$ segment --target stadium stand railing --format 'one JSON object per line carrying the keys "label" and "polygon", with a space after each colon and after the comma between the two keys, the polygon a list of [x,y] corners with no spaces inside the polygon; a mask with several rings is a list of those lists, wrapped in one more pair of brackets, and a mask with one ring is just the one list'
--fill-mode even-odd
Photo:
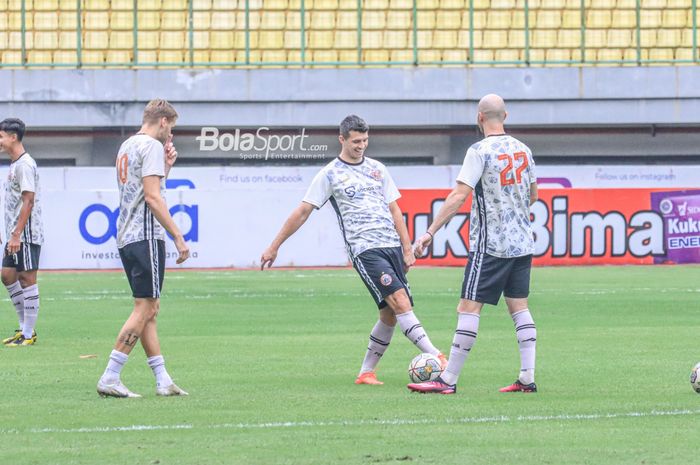
{"label": "stadium stand railing", "polygon": [[574,66],[700,64],[698,53],[697,0],[0,0],[0,68],[106,68],[317,67],[455,66]]}

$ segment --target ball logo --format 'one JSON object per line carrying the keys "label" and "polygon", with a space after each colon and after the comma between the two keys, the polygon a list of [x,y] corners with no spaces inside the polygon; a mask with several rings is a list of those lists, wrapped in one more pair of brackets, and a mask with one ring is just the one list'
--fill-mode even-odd
{"label": "ball logo", "polygon": [[380,277],[380,281],[382,285],[387,286],[389,286],[393,281],[392,277],[388,274],[387,273],[383,273]]}
{"label": "ball logo", "polygon": [[[119,216],[119,208],[111,209],[106,205],[95,203],[86,207],[81,214],[79,218],[79,231],[84,240],[92,244],[98,245],[104,243],[117,236],[117,224]],[[170,214],[175,218],[177,214],[184,214],[188,216],[190,221],[190,229],[183,234],[185,241],[198,242],[198,205],[189,205],[179,204],[172,206],[169,210]],[[94,227],[89,230],[88,225],[89,219],[94,215],[102,216],[106,221],[106,229],[96,232]],[[166,188],[172,189],[183,186],[192,189],[196,188],[190,180],[182,179],[175,179],[166,181]]]}

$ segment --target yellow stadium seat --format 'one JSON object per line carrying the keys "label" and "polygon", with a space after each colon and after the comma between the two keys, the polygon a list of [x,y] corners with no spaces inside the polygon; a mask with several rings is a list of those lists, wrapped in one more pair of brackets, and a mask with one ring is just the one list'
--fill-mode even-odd
{"label": "yellow stadium seat", "polygon": [[[58,0],[39,0],[34,3],[34,9],[38,11],[57,11],[59,8],[59,4]],[[4,3],[6,2],[1,2]]]}
{"label": "yellow stadium seat", "polygon": [[[301,7],[301,0],[289,0],[288,5],[288,10],[295,11],[299,11]],[[314,9],[315,5],[314,4],[314,0],[305,0],[304,5],[305,3],[305,9],[307,10]],[[338,9],[336,8],[327,8],[333,10]]]}
{"label": "yellow stadium seat", "polygon": [[[133,0],[110,0],[110,7],[111,11],[133,11]],[[60,0],[63,2],[71,2],[76,3],[72,0]]]}
{"label": "yellow stadium seat", "polygon": [[211,63],[221,63],[219,64],[227,63],[231,63],[235,61],[236,55],[234,51],[230,50],[214,50],[210,52],[210,59],[209,57]]}
{"label": "yellow stadium seat", "polygon": [[[8,30],[9,30],[9,22],[8,13],[4,12],[0,12],[0,32],[4,32]],[[1,45],[0,47],[0,51],[2,49]]]}
{"label": "yellow stadium seat", "polygon": [[670,61],[674,59],[674,50],[670,48],[653,48],[649,50],[649,60],[660,61]]}
{"label": "yellow stadium seat", "polygon": [[413,63],[414,59],[413,52],[412,50],[390,50],[390,61],[393,63],[403,62],[404,63]]}
{"label": "yellow stadium seat", "polygon": [[287,61],[287,54],[285,50],[262,50],[261,57],[261,61],[265,63],[281,63]]}
{"label": "yellow stadium seat", "polygon": [[590,0],[590,3],[587,8],[596,9],[614,9],[615,7],[615,1],[613,0]]}
{"label": "yellow stadium seat", "polygon": [[506,10],[492,10],[487,13],[487,20],[486,28],[491,29],[507,29],[511,27],[511,12]]}
{"label": "yellow stadium seat", "polygon": [[543,29],[556,29],[560,27],[562,20],[562,16],[560,11],[545,10],[541,10],[537,12],[537,27]]}
{"label": "yellow stadium seat", "polygon": [[77,30],[77,20],[75,12],[62,12],[59,16],[59,23],[58,28],[61,30]]}
{"label": "yellow stadium seat", "polygon": [[[210,49],[210,35],[209,31],[193,31],[192,45],[193,49],[198,50],[206,50]],[[212,34],[216,34],[214,31]]]}
{"label": "yellow stadium seat", "polygon": [[180,64],[184,62],[184,57],[183,52],[179,51],[171,50],[160,50],[158,53],[158,63],[165,63],[169,64],[171,63]]}
{"label": "yellow stadium seat", "polygon": [[[662,27],[667,28],[682,28],[686,26],[687,18],[687,11],[685,10],[673,9],[675,10],[663,10],[662,15]],[[692,20],[691,23],[692,26]]]}
{"label": "yellow stadium seat", "polygon": [[109,30],[109,13],[105,11],[106,12],[85,12],[84,17],[84,28],[87,30]]}
{"label": "yellow stadium seat", "polygon": [[[286,30],[284,33],[284,49],[297,49],[301,48],[301,31],[295,31]],[[307,31],[305,34],[305,43],[308,47],[310,33]]]}
{"label": "yellow stadium seat", "polygon": [[362,31],[361,38],[362,49],[381,49],[383,44],[383,31]]}
{"label": "yellow stadium seat", "polygon": [[87,49],[107,49],[109,36],[107,31],[85,31],[83,35],[83,47]]}
{"label": "yellow stadium seat", "polygon": [[57,13],[53,12],[38,12],[34,14],[34,25],[35,29],[40,30],[54,30],[58,29],[59,17]]}
{"label": "yellow stadium seat", "polygon": [[681,30],[677,29],[661,29],[657,31],[657,41],[656,45],[659,47],[669,47],[673,48],[681,46]]}
{"label": "yellow stadium seat", "polygon": [[363,53],[363,62],[368,63],[372,63],[389,62],[389,52],[386,50],[363,50],[362,55]]}
{"label": "yellow stadium seat", "polygon": [[52,51],[45,51],[29,50],[27,53],[27,63],[36,65],[40,65],[44,64],[48,65],[52,64]]}
{"label": "yellow stadium seat", "polygon": [[642,29],[640,33],[640,43],[641,47],[655,47],[657,40],[657,31],[654,29]]}
{"label": "yellow stadium seat", "polygon": [[417,9],[422,10],[434,10],[438,8],[439,6],[439,2],[435,0],[416,0]]}
{"label": "yellow stadium seat", "polygon": [[59,37],[58,48],[64,50],[69,50],[77,48],[77,35],[75,31],[66,32],[68,31],[59,32]]}
{"label": "yellow stadium seat", "polygon": [[428,49],[432,48],[433,38],[433,31],[418,31],[417,36],[417,48],[422,49]]}
{"label": "yellow stadium seat", "polygon": [[617,9],[612,11],[612,17],[611,26],[614,28],[635,28],[637,23],[636,11],[632,10],[621,10]]}
{"label": "yellow stadium seat", "polygon": [[487,15],[486,11],[475,11],[471,17],[469,12],[464,12],[462,16],[462,20],[463,28],[468,28],[472,27],[475,29],[483,29],[486,27]]}
{"label": "yellow stadium seat", "polygon": [[[511,22],[511,28],[525,29],[525,15],[524,11],[513,11]],[[537,27],[537,17],[535,11],[529,11],[528,18],[528,28],[532,29],[533,28]]]}
{"label": "yellow stadium seat", "polygon": [[623,9],[636,10],[636,8],[637,0],[617,0],[616,10],[617,9]]}
{"label": "yellow stadium seat", "polygon": [[503,49],[501,50],[495,50],[493,57],[493,59],[500,62],[509,63],[517,62],[521,61],[521,56],[519,50],[511,49]]}
{"label": "yellow stadium seat", "polygon": [[357,49],[357,33],[353,31],[336,31],[334,35],[334,49]]}
{"label": "yellow stadium seat", "polygon": [[0,50],[7,49],[8,47],[8,33],[5,31],[0,31]]}
{"label": "yellow stadium seat", "polygon": [[283,11],[263,11],[261,14],[261,29],[266,30],[284,30],[285,26],[286,18],[286,13]]}
{"label": "yellow stadium seat", "polygon": [[262,49],[281,49],[284,44],[284,36],[282,31],[260,31],[259,36],[258,43],[259,43],[258,47]]}
{"label": "yellow stadium seat", "polygon": [[387,10],[389,6],[388,0],[364,0],[363,4],[363,8],[369,10]]}
{"label": "yellow stadium seat", "polygon": [[[290,11],[286,13],[286,24],[285,28],[287,31],[292,30],[296,30],[301,29],[301,16],[300,12]],[[304,16],[306,28],[307,29],[310,22],[310,13],[306,12]]]}
{"label": "yellow stadium seat", "polygon": [[210,53],[208,50],[202,51],[204,50],[196,50],[194,51],[193,52],[193,59],[194,63],[205,64],[209,63],[210,61]]}
{"label": "yellow stadium seat", "polygon": [[434,63],[442,61],[441,51],[435,50],[422,50],[418,52],[418,62],[424,64]]}
{"label": "yellow stadium seat", "polygon": [[103,51],[89,50],[83,50],[81,56],[81,63],[90,65],[92,64],[97,65],[103,65],[104,63],[105,55]]}
{"label": "yellow stadium seat", "polygon": [[[680,45],[684,47],[692,47],[693,45],[693,33],[692,29],[685,29],[683,30],[682,31],[682,36]],[[698,45],[700,45],[700,37],[698,40]]]}
{"label": "yellow stadium seat", "polygon": [[581,14],[580,10],[574,10],[569,9],[563,10],[562,17],[562,28],[581,28]]}
{"label": "yellow stadium seat", "polygon": [[202,11],[193,11],[192,21],[194,30],[206,30],[210,29],[211,25],[211,13],[207,11],[206,12]]}
{"label": "yellow stadium seat", "polygon": [[257,32],[250,31],[247,36],[245,31],[234,31],[234,41],[233,48],[240,49],[245,49],[247,42],[249,49],[258,49],[258,36]]}
{"label": "yellow stadium seat", "polygon": [[110,15],[110,20],[109,24],[111,30],[132,30],[134,26],[134,20],[132,12],[122,11],[113,11]]}
{"label": "yellow stadium seat", "polygon": [[[531,9],[539,9],[540,7],[540,0],[528,0],[528,8]],[[516,8],[520,9],[524,9],[525,7],[525,1],[527,0],[516,0]]]}
{"label": "yellow stadium seat", "polygon": [[640,24],[642,28],[657,28],[661,26],[661,10],[640,10]]}
{"label": "yellow stadium seat", "polygon": [[585,31],[585,43],[586,47],[595,48],[599,48],[607,46],[607,31],[603,29],[589,29]]}
{"label": "yellow stadium seat", "polygon": [[434,11],[418,11],[416,20],[418,29],[434,29],[436,22],[436,15]]}
{"label": "yellow stadium seat", "polygon": [[158,11],[162,9],[162,4],[161,0],[138,0],[138,10],[154,11]]}
{"label": "yellow stadium seat", "polygon": [[385,31],[383,41],[384,39],[384,48],[391,49],[396,49],[407,48],[409,45],[408,35],[408,31]]}
{"label": "yellow stadium seat", "polygon": [[335,29],[336,14],[332,11],[312,11],[311,14],[311,24],[309,25],[311,29],[322,30],[328,30]]}
{"label": "yellow stadium seat", "polygon": [[490,49],[497,49],[510,47],[512,48],[515,46],[510,44],[508,31],[487,30],[483,32],[483,40],[482,47]]}
{"label": "yellow stadium seat", "polygon": [[114,50],[133,49],[133,33],[130,31],[111,31],[109,38],[109,49]]}
{"label": "yellow stadium seat", "polygon": [[678,60],[690,61],[693,60],[693,49],[691,48],[677,48],[675,54],[675,59]]}
{"label": "yellow stadium seat", "polygon": [[53,59],[54,63],[61,64],[77,64],[77,51],[55,51],[53,55]]}
{"label": "yellow stadium seat", "polygon": [[461,9],[468,8],[469,6],[468,0],[467,0],[465,5],[465,0],[440,0],[440,9]]}
{"label": "yellow stadium seat", "polygon": [[[309,40],[308,44],[309,48],[318,49],[333,49],[334,31],[311,31],[309,36]],[[371,48],[369,45],[365,48]]]}
{"label": "yellow stadium seat", "polygon": [[137,54],[136,54],[134,58],[134,62],[139,64],[150,63],[152,64],[157,62],[157,51],[153,50],[139,50]]}
{"label": "yellow stadium seat", "polygon": [[210,10],[212,6],[212,0],[192,0],[193,10],[196,11]]}
{"label": "yellow stadium seat", "polygon": [[[258,11],[249,11],[248,16],[248,25],[249,29],[259,29],[261,20],[261,13]],[[236,15],[236,28],[244,29],[246,26],[246,15],[244,11],[239,11]],[[212,22],[214,22],[216,17],[221,13],[215,12],[212,16]]]}
{"label": "yellow stadium seat", "polygon": [[[8,38],[9,43],[8,48],[18,50],[22,48],[22,33],[14,31],[9,33]],[[33,46],[33,34],[25,34],[25,45],[26,49],[31,49]]]}
{"label": "yellow stadium seat", "polygon": [[[105,10],[109,10],[110,6],[109,0],[83,0],[82,5],[82,9],[87,11],[91,10],[98,11]],[[133,8],[133,3],[132,6]]]}
{"label": "yellow stadium seat", "polygon": [[545,59],[547,62],[570,61],[571,59],[571,50],[567,49],[548,49],[545,53]]}
{"label": "yellow stadium seat", "polygon": [[515,0],[491,0],[490,8],[495,9],[504,9],[513,10],[515,7]]}
{"label": "yellow stadium seat", "polygon": [[566,2],[563,0],[541,0],[539,5],[541,9],[555,9],[560,10],[566,7]]}
{"label": "yellow stadium seat", "polygon": [[[497,31],[498,33],[507,35],[507,48],[516,48],[520,49],[525,47],[525,31],[517,29],[512,29],[508,31]],[[486,42],[486,32],[484,35],[484,39]],[[489,37],[489,42],[493,42]],[[532,32],[529,33],[532,34]]]}
{"label": "yellow stadium seat", "polygon": [[392,10],[399,10],[403,9],[410,10],[413,8],[413,0],[390,0],[389,7]]}
{"label": "yellow stadium seat", "polygon": [[492,50],[485,50],[475,49],[473,57],[472,62],[476,64],[494,61],[494,54]]}
{"label": "yellow stadium seat", "polygon": [[590,10],[587,12],[586,25],[588,28],[597,29],[603,29],[611,27],[611,10]]}
{"label": "yellow stadium seat", "polygon": [[358,50],[339,50],[338,53],[338,61],[346,63],[355,63],[359,61],[362,57],[358,57]]}
{"label": "yellow stadium seat", "polygon": [[161,31],[160,36],[160,44],[159,48],[169,50],[178,50],[186,48],[186,33],[183,31]]}
{"label": "yellow stadium seat", "polygon": [[433,34],[433,40],[432,47],[440,49],[452,49],[457,47],[457,42],[458,36],[457,31],[443,30],[435,30]]}
{"label": "yellow stadium seat", "polygon": [[[8,9],[11,10],[17,11],[21,10],[22,6],[22,0],[5,0]],[[26,0],[25,3],[25,9],[28,11],[34,9],[32,0]]]}
{"label": "yellow stadium seat", "polygon": [[137,31],[137,39],[138,49],[142,51],[145,50],[151,50],[158,49],[159,45],[160,33],[157,31]]}
{"label": "yellow stadium seat", "polygon": [[490,0],[473,0],[473,6],[475,10],[487,10],[491,7],[490,2]]}
{"label": "yellow stadium seat", "polygon": [[186,11],[178,12],[170,11],[166,11],[162,13],[161,22],[161,29],[166,30],[171,30],[175,31],[187,29],[188,25],[188,16]]}
{"label": "yellow stadium seat", "polygon": [[630,47],[632,43],[632,29],[609,29],[607,36],[607,46],[617,48],[617,47],[624,48]]}
{"label": "yellow stadium seat", "polygon": [[598,50],[597,56],[597,60],[605,62],[606,61],[619,61],[623,60],[623,51],[620,49],[606,48],[602,48]]}
{"label": "yellow stadium seat", "polygon": [[317,62],[334,63],[338,61],[338,52],[334,50],[318,50],[313,52],[312,57],[313,61]]}
{"label": "yellow stadium seat", "polygon": [[365,30],[371,30],[384,29],[386,25],[386,17],[384,11],[363,11],[362,16],[362,28]]}
{"label": "yellow stadium seat", "polygon": [[336,28],[343,30],[357,29],[358,21],[358,15],[356,11],[338,11],[336,18]]}
{"label": "yellow stadium seat", "polygon": [[105,62],[108,64],[127,64],[132,62],[131,52],[126,50],[107,50],[105,57]]}
{"label": "yellow stadium seat", "polygon": [[169,10],[180,11],[184,12],[188,10],[189,6],[188,7],[189,0],[162,0],[161,8],[164,10]]}
{"label": "yellow stadium seat", "polygon": [[2,64],[6,65],[10,64],[14,64],[21,65],[22,63],[22,53],[13,51],[3,51],[2,54]]}
{"label": "yellow stadium seat", "polygon": [[558,31],[557,44],[559,47],[572,48],[579,47],[581,44],[581,30],[565,30],[563,29]]}
{"label": "yellow stadium seat", "polygon": [[158,30],[160,27],[160,13],[151,11],[139,11],[137,15],[138,25],[138,30]]}
{"label": "yellow stadium seat", "polygon": [[341,10],[357,10],[357,0],[339,0],[339,4],[338,9]]}
{"label": "yellow stadium seat", "polygon": [[[211,23],[210,28],[213,30],[232,30],[237,26],[236,16],[236,12],[216,12],[211,15]],[[245,26],[244,22],[239,25],[242,30]]]}
{"label": "yellow stadium seat", "polygon": [[41,50],[50,50],[54,49],[58,47],[58,38],[57,33],[53,32],[34,32],[34,48]]}
{"label": "yellow stadium seat", "polygon": [[458,50],[460,49],[452,50],[447,49],[443,51],[442,57],[444,62],[466,63],[468,59],[468,50]]}
{"label": "yellow stadium seat", "polygon": [[263,0],[263,11],[278,10],[285,10],[288,8],[288,4],[287,0]]}
{"label": "yellow stadium seat", "polygon": [[59,0],[58,3],[58,9],[63,12],[64,11],[76,11],[77,7],[77,2],[74,0]]}
{"label": "yellow stadium seat", "polygon": [[[314,5],[313,3],[313,8],[317,10],[328,10],[333,11],[338,10],[338,0],[315,0]],[[292,9],[292,8],[296,9],[300,8],[300,2],[301,1],[297,0],[297,5],[293,6],[290,4],[289,8]],[[311,8],[306,1],[305,3],[305,8]]]}
{"label": "yellow stadium seat", "polygon": [[483,36],[482,31],[474,31],[470,35],[470,31],[466,30],[460,30],[458,34],[458,48],[463,49],[469,49],[472,38],[473,38],[473,45],[475,49],[481,47],[483,42]]}
{"label": "yellow stadium seat", "polygon": [[[438,11],[436,17],[436,29],[441,30],[454,30],[459,29],[462,25],[460,12],[456,11],[451,11]],[[469,27],[466,24],[465,27]]]}
{"label": "yellow stadium seat", "polygon": [[580,63],[583,59],[587,62],[591,62],[597,59],[597,49],[586,49],[582,59],[581,49],[572,49],[571,53],[572,55],[572,60]]}
{"label": "yellow stadium seat", "polygon": [[666,8],[666,0],[641,0],[640,4],[642,9],[661,9]]}
{"label": "yellow stadium seat", "polygon": [[675,8],[690,8],[692,3],[692,0],[667,0],[666,7],[670,9]]}
{"label": "yellow stadium seat", "polygon": [[386,28],[393,30],[406,30],[410,28],[412,23],[412,13],[408,11],[393,11],[389,10],[387,14]]}
{"label": "yellow stadium seat", "polygon": [[557,30],[549,29],[551,30],[537,30],[533,31],[531,45],[532,47],[545,49],[548,48],[553,48],[557,46]]}

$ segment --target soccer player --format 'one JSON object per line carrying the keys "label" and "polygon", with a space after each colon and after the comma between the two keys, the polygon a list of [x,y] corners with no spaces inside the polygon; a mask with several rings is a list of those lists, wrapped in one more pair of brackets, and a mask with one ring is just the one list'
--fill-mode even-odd
{"label": "soccer player", "polygon": [[409,384],[408,388],[416,392],[453,394],[462,368],[476,339],[481,311],[484,304],[496,305],[503,294],[514,325],[520,351],[521,367],[518,379],[511,385],[500,389],[501,392],[536,392],[535,371],[536,328],[528,307],[529,282],[534,242],[530,221],[530,207],[537,199],[537,188],[534,162],[530,149],[520,141],[506,134],[503,126],[507,115],[504,100],[493,93],[482,98],[478,106],[477,123],[485,138],[468,149],[455,186],[425,234],[415,242],[415,256],[422,256],[424,249],[431,243],[433,236],[457,211],[473,192],[470,222],[470,251],[462,288],[461,299],[457,307],[458,321],[447,368],[435,382]]}
{"label": "soccer player", "polygon": [[401,196],[384,164],[364,156],[368,143],[368,125],[358,116],[350,115],[341,122],[339,140],[342,148],[339,156],[328,164],[316,175],[300,205],[292,212],[271,244],[261,255],[261,269],[273,264],[280,246],[304,224],[314,209],[320,208],[329,200],[335,211],[351,261],[379,308],[379,318],[369,336],[369,345],[355,384],[383,385],[376,377],[375,368],[390,343],[397,322],[405,336],[422,352],[438,356],[444,364],[446,358],[431,342],[413,310],[413,301],[405,272],[416,262],[401,210],[395,201]]}
{"label": "soccer player", "polygon": [[142,397],[128,389],[120,380],[120,374],[129,354],[140,338],[150,366],[156,378],[156,394],[162,396],[188,395],[173,382],[166,370],[157,332],[156,320],[160,307],[159,299],[163,283],[165,267],[165,229],[173,237],[178,253],[177,263],[183,263],[189,256],[189,248],[169,212],[164,196],[166,178],[177,157],[177,152],[172,143],[172,129],[175,125],[178,115],[172,105],[165,100],[157,99],[148,103],[143,114],[143,124],[139,132],[125,141],[120,147],[116,163],[120,202],[120,208],[117,229],[117,246],[134,299],[134,309],[120,331],[106,369],[97,384],[97,391],[101,396],[122,397]]}
{"label": "soccer player", "polygon": [[43,242],[42,214],[40,197],[39,178],[35,161],[25,150],[22,142],[25,132],[25,124],[18,118],[9,118],[0,122],[0,150],[8,154],[11,161],[5,192],[5,222],[7,242],[3,255],[1,278],[8,292],[17,314],[19,322],[19,328],[14,335],[3,340],[3,344],[8,347],[19,347],[35,345],[37,339],[35,329],[39,308],[39,289],[37,283],[37,276],[41,246]]}

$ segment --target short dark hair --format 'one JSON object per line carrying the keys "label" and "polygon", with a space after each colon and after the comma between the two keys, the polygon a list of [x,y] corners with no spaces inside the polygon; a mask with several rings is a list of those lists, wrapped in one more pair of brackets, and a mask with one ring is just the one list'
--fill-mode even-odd
{"label": "short dark hair", "polygon": [[369,128],[368,124],[361,118],[356,115],[348,115],[340,124],[340,133],[344,138],[348,138],[350,136],[350,132],[353,131],[364,133],[368,132]]}
{"label": "short dark hair", "polygon": [[0,122],[0,131],[3,131],[7,133],[12,133],[16,134],[18,141],[22,141],[26,129],[25,124],[23,121],[17,118],[7,118]]}

